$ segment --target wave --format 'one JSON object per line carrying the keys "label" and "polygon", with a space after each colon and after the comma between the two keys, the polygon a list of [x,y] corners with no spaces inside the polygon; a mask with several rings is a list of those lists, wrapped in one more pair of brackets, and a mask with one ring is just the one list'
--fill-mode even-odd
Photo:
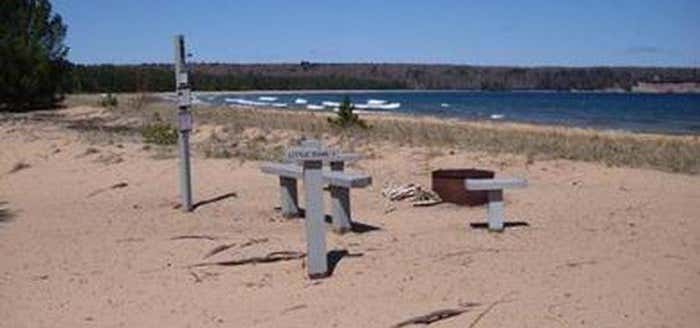
{"label": "wave", "polygon": [[277,100],[278,99],[277,97],[265,96],[261,96],[257,98],[259,99],[257,100],[268,102],[273,102]]}
{"label": "wave", "polygon": [[321,105],[318,105],[310,104],[306,106],[307,109],[312,110],[323,110],[325,107]]}
{"label": "wave", "polygon": [[240,98],[225,98],[224,101],[229,103],[233,103],[241,105],[250,106],[266,106],[270,103],[254,101]]}
{"label": "wave", "polygon": [[339,107],[340,105],[340,103],[338,102],[327,101],[323,101],[321,104],[326,107]]}
{"label": "wave", "polygon": [[294,102],[296,104],[306,104],[309,102],[305,99],[301,98],[296,98]]}
{"label": "wave", "polygon": [[386,100],[370,99],[367,102],[368,105],[382,105],[387,104],[387,102]]}
{"label": "wave", "polygon": [[396,109],[400,108],[401,104],[399,103],[389,103],[387,104],[378,106],[379,109],[383,109],[387,110],[392,109]]}

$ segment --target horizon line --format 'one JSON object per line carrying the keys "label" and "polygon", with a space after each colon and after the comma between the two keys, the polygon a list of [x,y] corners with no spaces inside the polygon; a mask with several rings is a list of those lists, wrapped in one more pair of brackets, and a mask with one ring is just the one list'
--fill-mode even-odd
{"label": "horizon line", "polygon": [[[501,65],[469,64],[447,63],[403,62],[340,62],[312,61],[303,60],[295,62],[284,61],[274,62],[234,62],[212,61],[191,61],[186,64],[213,65],[211,64],[226,65],[238,65],[242,66],[253,65],[300,65],[304,63],[326,65],[393,65],[416,66],[444,66],[467,67],[494,68],[507,68],[538,69],[554,68],[565,69],[570,68],[574,69],[607,68],[647,69],[651,68],[658,69],[700,69],[700,66],[683,66],[669,65],[665,66],[657,65],[577,65],[511,65],[507,64]],[[116,66],[166,65],[172,65],[174,62],[149,62],[127,63],[93,62],[94,63],[76,62],[68,60],[68,62],[74,65],[93,66],[103,66],[107,65]]]}

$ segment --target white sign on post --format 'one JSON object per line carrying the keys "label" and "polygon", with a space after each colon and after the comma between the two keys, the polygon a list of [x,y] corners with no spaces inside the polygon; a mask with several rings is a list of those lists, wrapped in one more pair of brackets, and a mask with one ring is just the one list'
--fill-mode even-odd
{"label": "white sign on post", "polygon": [[179,130],[182,131],[191,131],[193,126],[193,121],[191,112],[183,110],[182,110],[178,112],[178,116]]}
{"label": "white sign on post", "polygon": [[291,161],[306,161],[319,160],[321,161],[336,157],[338,156],[338,152],[334,150],[302,147],[296,147],[288,150],[286,154],[286,158]]}

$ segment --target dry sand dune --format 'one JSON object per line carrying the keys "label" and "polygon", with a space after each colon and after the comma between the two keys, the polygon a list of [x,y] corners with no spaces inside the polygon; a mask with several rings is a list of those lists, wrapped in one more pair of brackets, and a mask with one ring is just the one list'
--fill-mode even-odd
{"label": "dry sand dune", "polygon": [[[0,327],[390,327],[412,317],[443,309],[466,309],[463,314],[431,324],[435,327],[698,327],[700,315],[700,177],[561,160],[528,162],[523,156],[461,152],[433,154],[429,148],[383,146],[374,152],[380,155],[359,162],[355,168],[372,174],[375,186],[353,192],[354,219],[376,229],[339,236],[328,232],[328,248],[340,258],[330,279],[308,281],[301,260],[252,265],[189,267],[198,263],[261,256],[276,251],[305,251],[302,220],[284,220],[274,208],[278,205],[277,180],[258,171],[259,162],[196,157],[192,160],[196,202],[227,195],[223,199],[203,204],[189,215],[173,208],[178,200],[176,158],[154,159],[154,152],[137,142],[91,143],[79,133],[47,120],[3,120],[0,125],[0,201],[5,201],[12,218],[0,220]],[[527,222],[531,226],[510,229],[501,235],[468,228],[468,223],[484,221],[485,209],[444,204],[419,209],[400,202],[392,212],[380,193],[383,184],[415,182],[429,186],[428,170],[453,167],[477,167],[496,170],[499,175],[528,177],[530,188],[506,192],[506,217]],[[100,116],[98,108],[75,108],[62,112],[70,118]],[[207,259],[202,257],[220,245],[235,245]]]}

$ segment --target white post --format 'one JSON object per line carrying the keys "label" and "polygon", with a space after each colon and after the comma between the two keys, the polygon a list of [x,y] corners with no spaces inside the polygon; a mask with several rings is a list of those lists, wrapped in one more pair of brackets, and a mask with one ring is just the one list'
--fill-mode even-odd
{"label": "white post", "polygon": [[193,211],[191,188],[190,161],[189,138],[189,134],[192,128],[192,117],[189,108],[191,104],[190,91],[190,87],[188,81],[188,74],[185,62],[185,53],[184,36],[178,34],[175,38],[175,64],[176,92],[178,100],[178,118],[179,132],[178,136],[180,163],[179,167],[180,189],[182,200],[182,208],[186,211]]}
{"label": "white post", "polygon": [[303,172],[304,186],[306,198],[305,221],[307,244],[307,268],[309,277],[313,279],[326,277],[328,274],[328,268],[326,248],[325,228],[323,202],[323,185],[322,160],[305,160],[303,163]]}

